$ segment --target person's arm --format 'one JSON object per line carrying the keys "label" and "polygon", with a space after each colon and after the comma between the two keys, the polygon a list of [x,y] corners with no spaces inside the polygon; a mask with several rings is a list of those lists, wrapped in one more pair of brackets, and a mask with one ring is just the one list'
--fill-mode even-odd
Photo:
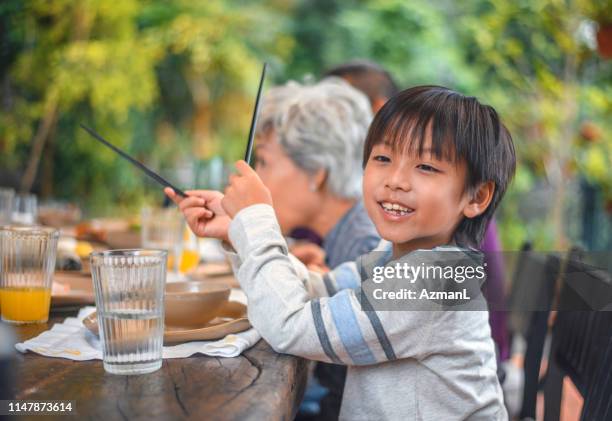
{"label": "person's arm", "polygon": [[[248,315],[250,322],[276,351],[302,356],[311,359],[353,365],[366,365],[395,359],[399,356],[421,358],[426,352],[431,332],[431,312],[423,311],[402,312],[398,311],[363,311],[357,293],[358,289],[344,289],[332,296],[312,299],[307,289],[299,277],[288,255],[287,246],[274,212],[270,193],[252,168],[245,161],[237,161],[236,166],[238,173],[231,176],[221,203],[224,210],[232,219],[228,233],[231,242],[242,262],[236,276],[248,298]],[[359,285],[359,279],[355,279],[355,284]]]}
{"label": "person's arm", "polygon": [[[395,311],[379,312],[362,310],[359,296],[359,279],[355,266],[341,264],[340,270],[332,271],[334,295],[312,299],[311,294],[299,278],[291,260],[272,207],[264,204],[257,204],[243,209],[235,215],[229,230],[229,237],[242,262],[236,276],[248,298],[248,316],[251,323],[277,352],[292,354],[315,360],[351,365],[366,365],[408,356],[421,357],[426,350],[430,312],[405,312]],[[345,289],[338,290],[340,285],[346,285]],[[406,330],[407,324],[415,327]]]}
{"label": "person's arm", "polygon": [[[328,295],[336,286],[334,279],[329,273],[324,275],[310,270],[298,259],[290,253],[286,253],[289,260],[295,271],[296,277],[304,286],[311,297],[319,297]],[[242,265],[242,260],[230,244],[225,243],[224,246],[226,256],[231,265],[233,273],[237,276]]]}
{"label": "person's arm", "polygon": [[[340,265],[333,270],[323,273],[308,269],[299,259],[289,252],[282,251],[289,260],[294,269],[298,279],[300,280],[312,298],[319,297],[330,296],[343,289],[357,289],[359,286],[359,274],[355,262],[347,262]],[[233,271],[237,276],[243,261],[234,249],[231,244],[223,242],[226,256],[231,265]],[[285,244],[282,249],[287,250],[286,242],[283,236]]]}

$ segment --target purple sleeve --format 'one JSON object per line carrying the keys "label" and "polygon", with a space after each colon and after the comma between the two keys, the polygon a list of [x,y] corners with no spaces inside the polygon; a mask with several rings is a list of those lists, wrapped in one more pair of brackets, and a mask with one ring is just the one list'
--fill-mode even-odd
{"label": "purple sleeve", "polygon": [[[485,254],[487,262],[487,286],[484,292],[487,300],[492,308],[505,308],[504,304],[505,298],[505,282],[504,261],[501,253],[502,249],[497,232],[496,224],[493,218],[487,227],[483,241],[480,248]],[[507,313],[503,311],[490,310],[489,320],[493,339],[497,346],[500,354],[500,360],[503,361],[509,358],[509,340],[507,330]]]}
{"label": "purple sleeve", "polygon": [[288,236],[297,240],[304,240],[315,244],[322,247],[323,240],[315,232],[308,228],[302,227],[298,227],[291,231]]}

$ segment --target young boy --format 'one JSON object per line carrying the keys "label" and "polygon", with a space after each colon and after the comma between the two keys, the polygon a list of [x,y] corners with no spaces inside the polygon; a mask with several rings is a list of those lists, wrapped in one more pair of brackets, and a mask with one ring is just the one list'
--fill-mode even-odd
{"label": "young boy", "polygon": [[[269,193],[254,171],[243,160],[237,163],[238,174],[232,176],[225,193],[194,191],[191,197],[181,200],[168,188],[165,192],[179,205],[192,229],[199,235],[229,239],[236,252],[232,259],[236,275],[249,300],[248,316],[252,324],[276,351],[301,356],[309,359],[348,365],[348,370],[340,419],[506,420],[507,415],[496,373],[496,363],[486,311],[431,311],[435,306],[417,305],[415,311],[378,311],[362,296],[362,283],[372,281],[372,266],[362,262],[376,261],[386,267],[402,262],[417,267],[427,262],[444,261],[444,250],[465,250],[478,243],[514,172],[515,156],[511,138],[494,109],[448,89],[432,85],[408,89],[391,98],[375,117],[367,136],[364,154],[363,200],[369,215],[391,251],[382,262],[380,251],[353,263],[343,264],[323,277],[309,272],[290,256],[276,220]],[[420,285],[428,285],[429,279],[418,279]]]}

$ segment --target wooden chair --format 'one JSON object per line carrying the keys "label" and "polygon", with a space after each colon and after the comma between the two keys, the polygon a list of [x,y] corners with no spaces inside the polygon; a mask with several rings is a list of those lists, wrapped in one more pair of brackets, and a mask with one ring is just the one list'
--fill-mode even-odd
{"label": "wooden chair", "polygon": [[581,419],[582,421],[601,420],[612,420],[612,335],[608,341],[593,382],[587,392],[587,396],[584,402]]}
{"label": "wooden chair", "polygon": [[608,274],[577,259],[575,251],[570,257],[562,274],[562,284],[557,307],[558,311],[553,329],[552,341],[544,389],[545,421],[559,421],[564,377],[568,376],[586,401],[583,410],[589,410],[588,420],[609,420],[610,418],[602,418],[610,405],[611,394],[605,395],[603,389],[609,383],[607,378],[600,373],[607,362],[612,334],[612,282]]}

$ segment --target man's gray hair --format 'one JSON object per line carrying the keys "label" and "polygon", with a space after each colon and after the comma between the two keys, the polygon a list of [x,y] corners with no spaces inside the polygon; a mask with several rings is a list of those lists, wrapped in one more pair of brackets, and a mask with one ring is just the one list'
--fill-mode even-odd
{"label": "man's gray hair", "polygon": [[372,116],[371,107],[367,97],[340,78],[330,77],[315,84],[303,85],[292,81],[269,90],[264,98],[260,119],[260,131],[274,130],[280,145],[296,165],[311,174],[323,168],[327,173],[327,186],[332,193],[340,197],[349,198],[361,198],[362,160],[364,142]]}

